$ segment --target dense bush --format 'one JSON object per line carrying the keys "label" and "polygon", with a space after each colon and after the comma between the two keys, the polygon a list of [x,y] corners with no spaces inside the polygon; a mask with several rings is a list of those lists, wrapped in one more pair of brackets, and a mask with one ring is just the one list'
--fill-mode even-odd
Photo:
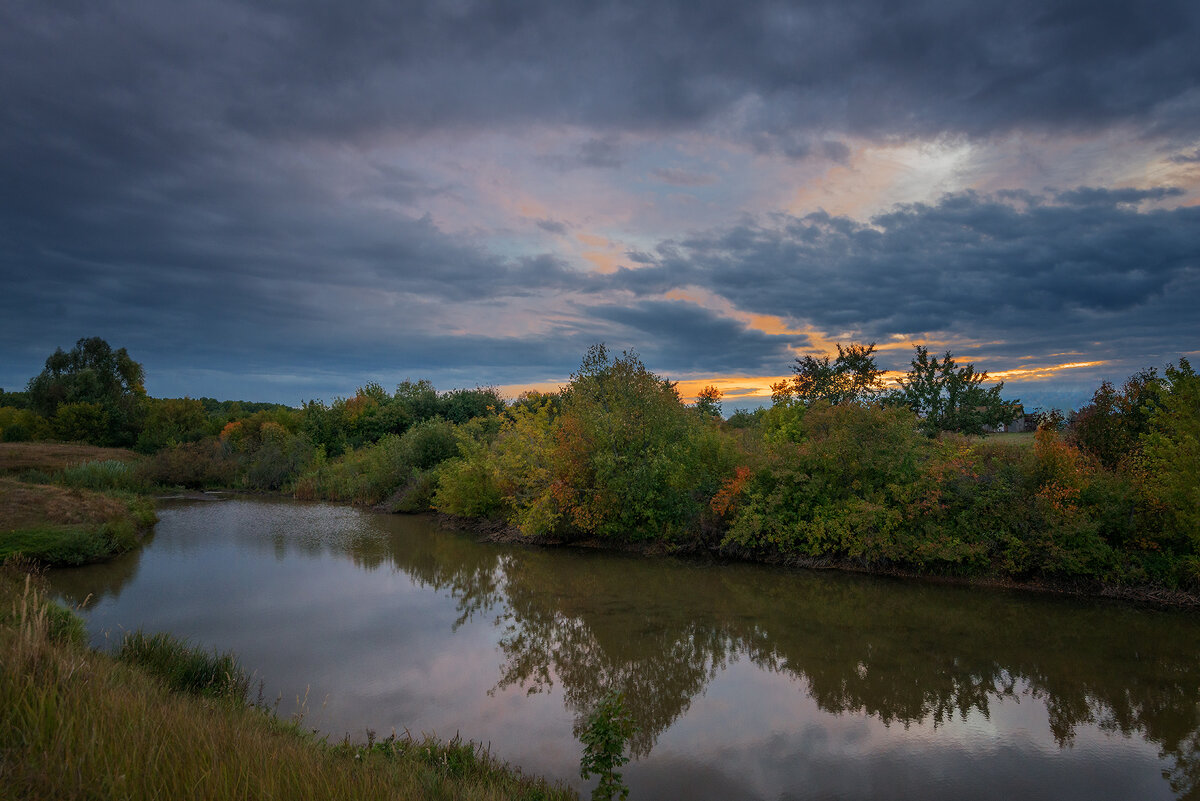
{"label": "dense bush", "polygon": [[627,353],[614,360],[602,345],[591,348],[562,395],[557,411],[551,403],[515,408],[494,441],[486,447],[473,450],[445,470],[434,502],[439,509],[457,514],[486,515],[500,513],[526,533],[628,540],[658,538],[673,540],[697,535],[708,501],[734,464],[731,444],[681,401],[674,385],[648,371],[635,355]]}
{"label": "dense bush", "polygon": [[142,453],[152,453],[166,447],[188,442],[193,442],[218,432],[214,428],[214,422],[200,401],[188,398],[178,399],[148,399],[143,427],[137,438],[135,448]]}
{"label": "dense bush", "polygon": [[336,500],[371,505],[380,503],[415,479],[418,483],[411,488],[396,511],[420,511],[428,509],[437,478],[435,470],[441,463],[459,455],[459,435],[455,426],[448,421],[433,418],[413,426],[402,437],[389,433],[373,444],[348,452],[337,460],[318,459],[297,481],[295,493],[298,498]]}
{"label": "dense bush", "polygon": [[0,441],[7,442],[23,442],[27,441],[49,439],[53,433],[50,425],[47,420],[30,409],[1,406],[0,411]]}
{"label": "dense bush", "polygon": [[197,489],[232,486],[239,474],[239,465],[232,452],[217,439],[211,438],[199,442],[180,445],[162,450],[142,462],[138,469],[146,481],[152,485],[175,486]]}

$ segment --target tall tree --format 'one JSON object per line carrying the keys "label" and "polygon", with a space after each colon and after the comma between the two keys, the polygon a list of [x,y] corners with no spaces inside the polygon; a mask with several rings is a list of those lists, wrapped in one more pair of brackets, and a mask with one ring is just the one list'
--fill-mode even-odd
{"label": "tall tree", "polygon": [[27,390],[32,408],[47,418],[54,418],[62,406],[78,404],[95,404],[103,414],[96,414],[96,420],[104,419],[103,425],[85,438],[98,444],[115,445],[131,445],[136,438],[143,412],[142,404],[146,396],[143,366],[132,359],[123,347],[114,351],[103,338],[80,338],[70,353],[58,348],[46,361],[44,370],[29,382]]}
{"label": "tall tree", "polygon": [[911,368],[906,377],[899,380],[899,388],[887,398],[890,402],[909,407],[922,419],[921,429],[931,437],[944,430],[968,434],[982,434],[988,427],[1008,423],[1015,413],[1017,401],[1007,402],[1000,397],[1004,382],[985,388],[986,372],[977,373],[971,363],[961,366],[956,363],[950,351],[946,351],[942,359],[930,358],[927,347],[915,345],[916,353],[911,362]]}
{"label": "tall tree", "polygon": [[844,348],[837,343],[838,356],[831,362],[828,356],[819,358],[809,355],[796,359],[792,369],[795,375],[791,381],[773,385],[773,398],[777,401],[794,399],[806,405],[818,400],[824,400],[833,405],[869,402],[877,397],[882,390],[882,373],[875,361],[875,342],[865,346],[852,344]]}

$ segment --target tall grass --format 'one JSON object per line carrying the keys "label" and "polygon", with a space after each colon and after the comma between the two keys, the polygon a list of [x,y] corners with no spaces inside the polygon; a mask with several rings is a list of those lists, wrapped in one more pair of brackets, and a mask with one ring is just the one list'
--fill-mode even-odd
{"label": "tall grass", "polygon": [[137,666],[163,680],[170,689],[196,695],[229,698],[245,702],[248,688],[248,676],[232,653],[209,652],[164,633],[147,634],[140,630],[126,634],[115,655],[118,661]]}
{"label": "tall grass", "polygon": [[0,796],[7,801],[98,799],[282,799],[302,801],[321,799],[453,799],[489,801],[577,798],[575,793],[509,769],[468,743],[391,738],[369,744],[328,746],[270,715],[229,697],[196,696],[170,690],[160,679],[135,666],[86,649],[68,637],[52,636],[51,608],[36,584],[17,580],[10,569],[0,577]]}
{"label": "tall grass", "polygon": [[128,462],[110,459],[101,461],[90,461],[64,468],[58,476],[58,483],[71,487],[96,491],[111,491],[136,492],[146,491],[150,487],[136,467]]}

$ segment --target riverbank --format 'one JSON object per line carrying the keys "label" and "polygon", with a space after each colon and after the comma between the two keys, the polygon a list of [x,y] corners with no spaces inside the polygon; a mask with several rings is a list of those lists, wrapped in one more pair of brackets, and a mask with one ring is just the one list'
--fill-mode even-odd
{"label": "riverbank", "polygon": [[[754,551],[694,540],[677,544],[654,540],[637,542],[590,539],[566,541],[546,536],[526,536],[516,527],[494,519],[471,518],[439,513],[434,516],[442,528],[470,533],[480,542],[517,544],[540,548],[578,548],[637,554],[648,557],[679,556],[712,560],[719,563],[737,562],[768,565],[796,570],[830,570],[940,584],[994,588],[1022,592],[1113,600],[1166,608],[1200,610],[1200,594],[1151,586],[1127,586],[1082,579],[1074,581],[1041,578],[1024,581],[1005,576],[941,574],[909,570],[893,565],[868,566],[852,560]],[[389,513],[384,507],[373,507],[378,513]]]}
{"label": "riverbank", "polygon": [[134,468],[141,457],[131,451],[72,443],[0,443],[0,561],[15,554],[46,566],[74,566],[107,559],[137,547],[149,533],[156,520],[153,500],[147,496]]}
{"label": "riverbank", "polygon": [[17,555],[47,566],[73,566],[106,559],[137,547],[151,529],[156,519],[152,500],[141,496],[110,494],[72,487],[24,482],[9,478],[0,478],[0,560]]}
{"label": "riverbank", "polygon": [[49,601],[37,580],[7,566],[0,573],[0,782],[13,801],[40,799],[326,799],[485,799],[489,801],[572,799],[577,795],[499,763],[468,742],[445,743],[389,737],[366,744],[329,744],[239,698],[193,696],[174,691],[153,675],[83,646],[82,629],[65,610]]}

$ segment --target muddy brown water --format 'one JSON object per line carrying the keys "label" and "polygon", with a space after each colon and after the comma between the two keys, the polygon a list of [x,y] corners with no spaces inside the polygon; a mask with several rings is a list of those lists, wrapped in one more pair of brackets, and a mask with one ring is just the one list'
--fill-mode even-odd
{"label": "muddy brown water", "polygon": [[82,603],[94,646],[110,648],[125,630],[168,631],[209,647],[235,651],[282,716],[302,711],[305,724],[337,739],[407,731],[481,741],[498,757],[589,792],[577,774],[581,747],[574,733],[583,715],[609,690],[621,690],[638,726],[624,774],[633,799],[1164,799],[1200,797],[1200,614],[1129,605],[851,575],[596,552],[480,543],[421,517],[387,516],[337,505],[237,498],[166,502],[153,537],[141,550],[111,563],[51,573],[52,585],[65,601]]}

